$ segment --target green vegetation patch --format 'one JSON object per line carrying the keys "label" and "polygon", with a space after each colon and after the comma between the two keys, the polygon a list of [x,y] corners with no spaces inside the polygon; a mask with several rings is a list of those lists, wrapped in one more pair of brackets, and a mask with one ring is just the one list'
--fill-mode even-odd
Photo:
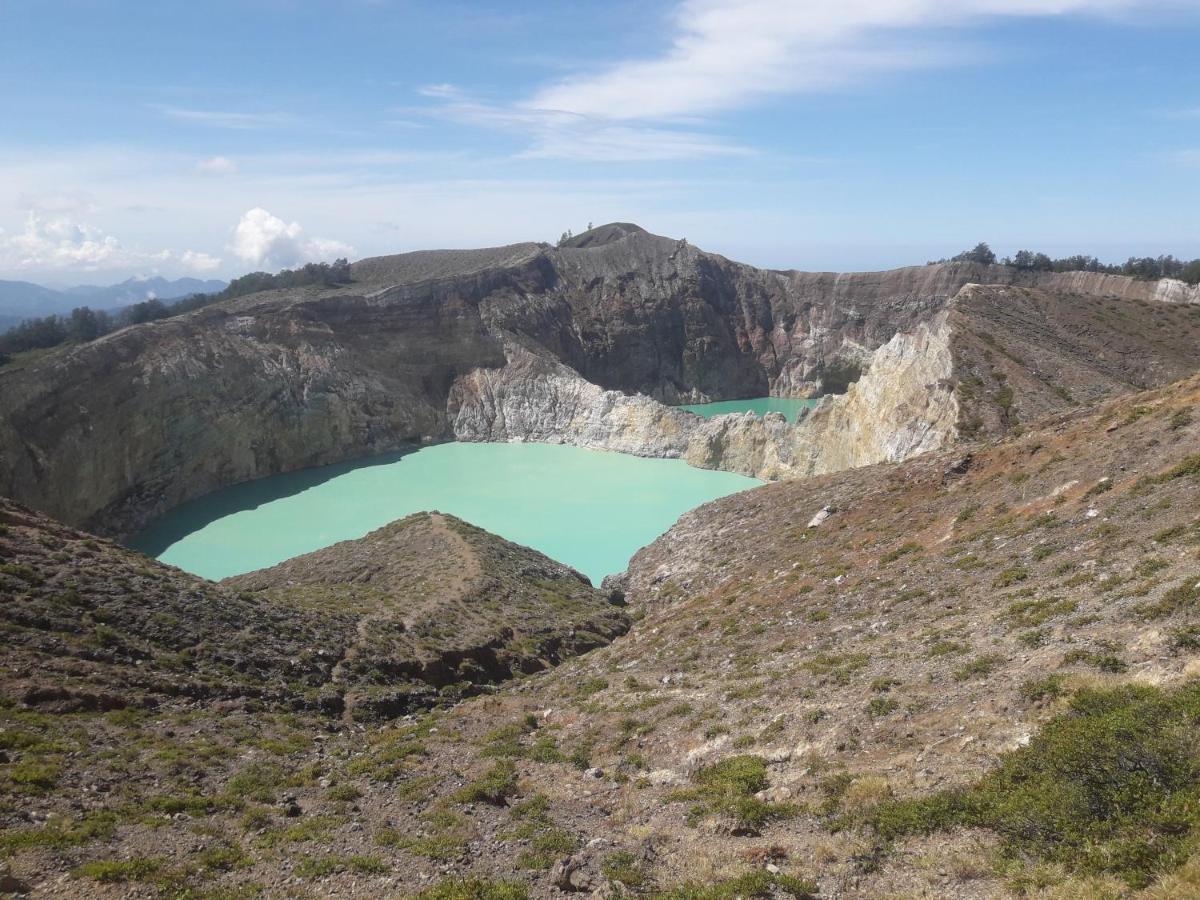
{"label": "green vegetation patch", "polygon": [[1077,608],[1077,601],[1053,597],[1041,599],[1031,599],[1014,602],[1007,607],[1004,616],[1016,628],[1033,628],[1041,625],[1053,618],[1074,612]]}
{"label": "green vegetation patch", "polygon": [[94,841],[109,838],[115,831],[117,819],[115,813],[106,811],[88,814],[77,822],[53,817],[44,827],[0,830],[0,858],[22,850],[41,847],[55,849],[85,845]]}
{"label": "green vegetation patch", "polygon": [[1142,477],[1134,486],[1134,492],[1140,493],[1154,486],[1165,484],[1180,478],[1191,478],[1200,479],[1200,454],[1194,454],[1184,458],[1181,462],[1164,472],[1155,475]]}
{"label": "green vegetation patch", "polygon": [[881,557],[881,563],[888,564],[906,555],[922,551],[923,549],[922,545],[914,542],[908,542],[893,550]]}
{"label": "green vegetation patch", "polygon": [[1116,875],[1137,888],[1183,864],[1200,838],[1200,756],[1197,752],[1197,727],[1200,722],[1200,683],[1192,683],[1171,691],[1140,685],[1107,690],[1083,689],[1072,698],[1068,711],[1048,722],[1028,745],[1005,755],[999,767],[969,788],[942,792],[925,798],[883,802],[867,818],[884,839],[945,830],[960,826],[982,827],[999,833],[1007,854],[1058,864],[1079,873]]}
{"label": "green vegetation patch", "polygon": [[72,873],[75,878],[85,878],[104,883],[117,883],[158,881],[162,880],[167,869],[166,861],[157,857],[137,857],[127,860],[109,860],[89,862],[77,867]]}
{"label": "green vegetation patch", "polygon": [[978,677],[987,677],[1005,662],[1005,658],[998,654],[987,654],[972,659],[953,672],[954,680],[963,681]]}
{"label": "green vegetation patch", "polygon": [[413,900],[529,900],[530,895],[527,887],[520,882],[475,878],[466,879],[454,878],[445,878],[435,885],[420,892],[414,896]]}
{"label": "green vegetation patch", "polygon": [[1169,589],[1155,602],[1138,606],[1135,611],[1142,616],[1149,619],[1164,618],[1178,612],[1195,608],[1200,602],[1200,580],[1192,575],[1174,587]]}
{"label": "green vegetation patch", "polygon": [[1004,570],[998,575],[994,581],[994,586],[1004,588],[1025,580],[1030,576],[1025,566],[1017,565]]}
{"label": "green vegetation patch", "polygon": [[601,865],[601,872],[610,880],[629,888],[638,888],[644,885],[648,879],[647,875],[638,863],[637,857],[631,851],[621,850],[609,854],[603,861]]}
{"label": "green vegetation patch", "polygon": [[338,873],[347,872],[369,875],[385,874],[390,871],[390,866],[381,858],[377,856],[358,855],[346,856],[330,855],[322,857],[305,858],[296,866],[295,871],[298,876],[310,879],[315,879]]}
{"label": "green vegetation patch", "polygon": [[814,883],[794,876],[758,871],[708,885],[704,885],[688,882],[671,890],[650,895],[657,900],[736,900],[740,898],[766,898],[782,895],[804,900],[817,897],[818,889]]}
{"label": "green vegetation patch", "polygon": [[727,758],[698,770],[692,777],[694,787],[674,792],[668,796],[668,800],[694,802],[687,819],[693,824],[705,815],[721,815],[732,819],[739,830],[749,833],[755,833],[771,820],[793,816],[798,812],[794,805],[770,803],[756,799],[754,794],[769,787],[765,759],[755,755],[739,755]]}
{"label": "green vegetation patch", "polygon": [[801,667],[825,682],[842,685],[848,684],[851,675],[866,667],[870,661],[866,653],[850,653],[842,654],[820,653],[804,662]]}
{"label": "green vegetation patch", "polygon": [[1019,689],[1020,696],[1029,702],[1033,703],[1057,699],[1068,694],[1064,677],[1058,674],[1052,674],[1040,679],[1025,681]]}
{"label": "green vegetation patch", "polygon": [[1161,530],[1152,537],[1155,542],[1168,544],[1177,543],[1184,543],[1195,544],[1200,543],[1200,518],[1190,523],[1177,525]]}
{"label": "green vegetation patch", "polygon": [[517,776],[514,764],[508,760],[500,760],[489,769],[484,775],[460,788],[453,796],[454,801],[461,803],[485,802],[495,805],[504,805],[506,799],[517,793]]}

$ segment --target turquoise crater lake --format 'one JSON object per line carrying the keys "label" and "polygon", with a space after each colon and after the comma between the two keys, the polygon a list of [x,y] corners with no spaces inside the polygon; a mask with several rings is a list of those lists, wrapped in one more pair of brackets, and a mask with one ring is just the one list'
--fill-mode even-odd
{"label": "turquoise crater lake", "polygon": [[752,412],[759,417],[768,412],[777,412],[783,414],[789,422],[796,422],[802,409],[810,408],[818,405],[819,399],[806,399],[771,397],[740,400],[720,401],[710,403],[683,405],[678,407],[706,418],[710,418],[721,415]]}
{"label": "turquoise crater lake", "polygon": [[131,540],[133,548],[197,575],[215,580],[261,568],[364,534],[415,511],[434,510],[452,514],[514,542],[530,546],[581,571],[597,585],[604,576],[625,570],[631,555],[666,531],[681,514],[707,501],[760,485],[755,479],[726,472],[697,469],[680,460],[651,459],[566,446],[539,444],[448,443],[410,452],[281,475],[233,486],[178,507]]}

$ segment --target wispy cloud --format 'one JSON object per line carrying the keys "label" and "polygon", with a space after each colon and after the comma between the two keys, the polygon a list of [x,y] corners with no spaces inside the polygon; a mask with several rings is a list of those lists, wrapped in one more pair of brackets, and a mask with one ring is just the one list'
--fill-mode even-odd
{"label": "wispy cloud", "polygon": [[818,0],[679,0],[674,13],[675,32],[663,53],[655,58],[622,61],[593,72],[561,79],[512,104],[482,102],[452,83],[423,85],[417,93],[433,102],[426,112],[469,124],[506,131],[527,142],[517,158],[622,162],[688,160],[753,154],[753,149],[718,136],[715,117],[773,95],[820,91],[896,70],[978,62],[986,53],[968,42],[945,40],[950,31],[1001,18],[1115,14],[1173,4],[1176,0],[844,0],[836,4]]}
{"label": "wispy cloud", "polygon": [[835,4],[821,0],[683,0],[675,13],[676,32],[667,50],[657,58],[619,62],[600,72],[565,79],[538,92],[523,105],[532,109],[563,111],[613,120],[659,120],[731,110],[768,95],[820,90],[862,77],[903,68],[942,63],[955,57],[927,41],[928,34],[945,28],[969,26],[989,19],[1093,14],[1106,15],[1171,5],[1173,0],[844,0]]}
{"label": "wispy cloud", "polygon": [[297,119],[290,114],[282,112],[252,112],[203,110],[159,105],[158,110],[169,118],[211,127],[238,130],[253,130],[286,127],[296,123]]}
{"label": "wispy cloud", "polygon": [[557,159],[605,162],[664,161],[749,155],[751,150],[713,135],[692,129],[621,122],[610,118],[578,114],[566,111],[537,109],[520,106],[489,104],[472,99],[452,85],[441,85],[433,97],[446,100],[425,112],[462,123],[506,131],[524,141],[528,146],[516,156],[527,159]]}
{"label": "wispy cloud", "polygon": [[238,170],[236,163],[227,157],[218,155],[198,161],[196,168],[200,174],[212,176],[224,176],[236,174]]}
{"label": "wispy cloud", "polygon": [[1192,167],[1200,167],[1200,148],[1192,148],[1173,151],[1162,154],[1161,157],[1165,162],[1176,165]]}

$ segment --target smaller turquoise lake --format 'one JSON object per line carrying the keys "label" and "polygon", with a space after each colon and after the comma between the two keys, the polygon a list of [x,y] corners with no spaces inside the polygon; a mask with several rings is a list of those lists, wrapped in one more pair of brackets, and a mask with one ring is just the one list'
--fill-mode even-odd
{"label": "smaller turquoise lake", "polygon": [[178,507],[131,540],[131,547],[191,573],[214,580],[274,565],[283,560],[363,535],[405,515],[430,509],[452,514],[519,544],[530,546],[586,574],[597,586],[604,576],[624,571],[632,555],[667,530],[681,514],[708,501],[761,485],[755,479],[731,473],[694,468],[679,460],[647,459],[630,455],[545,444],[447,443],[411,452],[295,472],[237,485]]}
{"label": "smaller turquoise lake", "polygon": [[706,418],[735,413],[754,412],[758,417],[770,412],[782,413],[789,422],[796,422],[800,414],[800,410],[813,407],[819,403],[819,399],[804,399],[769,397],[740,400],[723,401],[701,404],[683,405],[678,407]]}

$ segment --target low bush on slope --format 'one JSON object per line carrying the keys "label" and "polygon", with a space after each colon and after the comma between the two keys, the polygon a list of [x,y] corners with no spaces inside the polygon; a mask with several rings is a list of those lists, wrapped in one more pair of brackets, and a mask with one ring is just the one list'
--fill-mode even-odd
{"label": "low bush on slope", "polygon": [[1156,875],[1179,868],[1196,849],[1200,832],[1200,683],[1191,683],[1171,691],[1142,685],[1080,692],[1072,698],[1068,711],[1047,723],[1028,745],[1006,755],[1000,767],[966,789],[941,792],[925,798],[886,802],[875,810],[869,820],[885,839],[970,825],[998,832],[1008,853],[1030,856],[1085,873],[1118,875],[1135,888],[1149,883]]}

